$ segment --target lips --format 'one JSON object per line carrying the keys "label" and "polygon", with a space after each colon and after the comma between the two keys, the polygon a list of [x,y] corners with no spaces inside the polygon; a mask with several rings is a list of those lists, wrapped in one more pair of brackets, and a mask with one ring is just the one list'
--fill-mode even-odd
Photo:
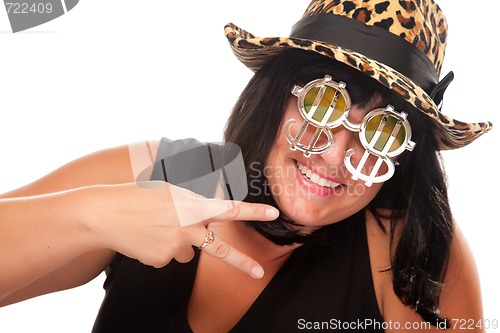
{"label": "lips", "polygon": [[311,182],[322,187],[329,189],[333,189],[337,187],[341,186],[341,184],[328,179],[322,177],[309,168],[298,161],[296,161],[297,168],[298,168],[301,174],[305,177]]}

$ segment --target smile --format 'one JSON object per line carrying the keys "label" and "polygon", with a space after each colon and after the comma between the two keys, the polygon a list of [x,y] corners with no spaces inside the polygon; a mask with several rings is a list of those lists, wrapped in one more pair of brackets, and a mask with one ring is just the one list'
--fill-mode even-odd
{"label": "smile", "polygon": [[302,175],[304,175],[308,180],[317,185],[327,188],[335,188],[341,185],[340,183],[337,183],[327,179],[323,178],[304,165],[298,161],[296,161],[296,164],[298,168]]}

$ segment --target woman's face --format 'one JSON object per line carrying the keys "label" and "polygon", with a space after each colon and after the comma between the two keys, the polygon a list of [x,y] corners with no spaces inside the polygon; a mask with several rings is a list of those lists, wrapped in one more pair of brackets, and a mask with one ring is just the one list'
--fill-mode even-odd
{"label": "woman's face", "polygon": [[[302,122],[302,117],[299,112],[296,97],[291,95],[288,101],[283,119],[275,142],[266,161],[265,173],[269,185],[269,189],[282,212],[296,223],[307,226],[322,226],[340,221],[363,209],[376,195],[383,184],[375,183],[370,187],[366,186],[364,181],[352,179],[343,162],[345,153],[349,148],[353,148],[357,151],[350,159],[356,167],[365,149],[360,144],[358,132],[349,131],[343,125],[333,129],[334,145],[323,154],[311,154],[309,158],[304,156],[300,150],[292,151],[283,131],[283,124],[289,119],[294,119],[298,122],[291,127],[292,135],[296,134]],[[375,99],[363,108],[353,105],[349,114],[349,120],[354,123],[359,123],[368,112],[380,106],[380,99]],[[370,168],[375,164],[376,156],[370,156],[363,169],[364,173],[370,172]],[[308,143],[314,132],[313,127],[309,125],[301,141]],[[318,141],[318,145],[323,144],[326,140],[323,134]]]}

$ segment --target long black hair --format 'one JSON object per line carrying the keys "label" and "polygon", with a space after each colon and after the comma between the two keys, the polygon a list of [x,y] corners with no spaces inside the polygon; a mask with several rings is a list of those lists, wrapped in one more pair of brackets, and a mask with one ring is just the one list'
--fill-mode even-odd
{"label": "long black hair", "polygon": [[[276,138],[293,85],[321,78],[328,73],[337,81],[346,82],[352,103],[363,107],[375,96],[382,96],[385,102],[394,106],[396,110],[407,111],[416,145],[413,151],[401,157],[394,176],[384,184],[374,200],[363,210],[346,219],[353,221],[364,220],[365,210],[372,212],[384,231],[390,233],[391,247],[395,249],[391,262],[394,291],[404,304],[416,310],[425,321],[435,324],[442,320],[438,306],[440,293],[448,259],[453,227],[452,217],[448,200],[446,181],[434,133],[436,129],[431,119],[408,104],[398,95],[367,76],[346,65],[315,53],[299,50],[286,50],[263,66],[251,79],[236,103],[227,123],[224,135],[224,140],[240,146],[246,166],[250,193],[244,201],[265,203],[277,206],[269,191],[263,170],[267,157]],[[335,231],[337,223],[325,226],[309,234],[303,234],[294,222],[281,215],[276,221],[269,223],[245,222],[274,243],[282,245],[328,240]],[[385,230],[381,222],[380,208],[391,209],[390,230]],[[394,237],[397,223],[401,223],[398,242]]]}

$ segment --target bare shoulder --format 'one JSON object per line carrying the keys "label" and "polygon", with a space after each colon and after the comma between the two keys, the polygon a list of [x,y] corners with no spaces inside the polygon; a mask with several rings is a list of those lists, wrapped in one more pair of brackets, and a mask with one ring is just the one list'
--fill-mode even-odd
{"label": "bare shoulder", "polygon": [[[482,302],[479,277],[474,257],[465,236],[455,222],[455,230],[450,250],[450,257],[444,281],[444,285],[440,300],[440,307],[444,317],[449,318],[454,323],[465,321],[480,324],[483,318]],[[478,328],[474,328],[473,332],[483,332]]]}
{"label": "bare shoulder", "polygon": [[[451,243],[450,254],[439,304],[442,317],[449,319],[450,329],[446,332],[456,332],[463,331],[463,327],[457,327],[462,322],[473,323],[477,324],[468,332],[485,332],[481,327],[482,319],[482,301],[478,274],[474,258],[466,239],[459,227],[455,223],[455,229]],[[390,236],[388,232],[384,233],[372,216],[367,216],[367,234],[374,287],[376,293],[380,311],[385,321],[398,324],[393,325],[394,330],[389,329],[385,332],[398,331],[395,326],[410,325],[404,331],[427,332],[437,332],[441,330],[422,322],[420,316],[413,310],[403,304],[393,291],[392,276],[390,269]],[[382,219],[382,223],[388,231],[389,222]],[[395,236],[397,240],[398,229],[396,229]]]}
{"label": "bare shoulder", "polygon": [[379,219],[378,222],[370,212],[367,212],[366,217],[366,228],[373,284],[380,311],[383,315],[386,295],[386,291],[392,288],[391,259],[390,243],[390,223],[388,219]]}

